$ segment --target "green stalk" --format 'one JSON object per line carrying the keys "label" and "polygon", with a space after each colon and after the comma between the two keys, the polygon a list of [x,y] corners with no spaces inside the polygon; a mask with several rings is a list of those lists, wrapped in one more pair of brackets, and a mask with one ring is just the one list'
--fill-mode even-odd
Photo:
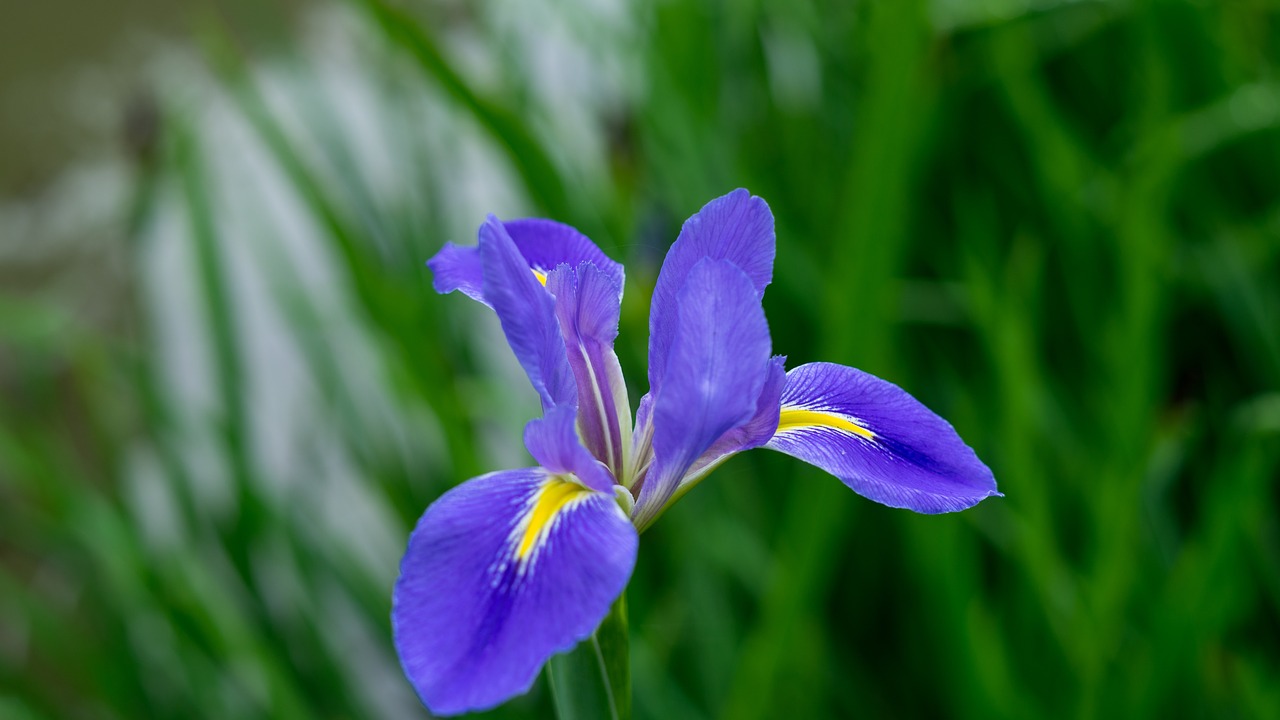
{"label": "green stalk", "polygon": [[631,713],[631,692],[625,593],[614,604],[609,614],[591,637],[578,644],[571,652],[554,656],[546,668],[557,716],[561,720],[598,720],[605,717],[614,720],[629,720]]}

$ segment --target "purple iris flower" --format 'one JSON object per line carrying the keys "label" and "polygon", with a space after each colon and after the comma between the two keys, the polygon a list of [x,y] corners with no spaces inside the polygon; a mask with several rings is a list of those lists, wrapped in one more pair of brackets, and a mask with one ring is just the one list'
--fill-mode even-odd
{"label": "purple iris flower", "polygon": [[654,291],[650,315],[649,392],[640,401],[633,426],[626,387],[615,352],[624,270],[576,229],[543,219],[502,222],[491,216],[479,230],[479,247],[446,246],[429,262],[437,292],[461,291],[495,310],[507,339],[540,397],[545,415],[527,424],[523,442],[539,466],[484,474],[450,490],[428,508],[410,537],[393,600],[394,640],[407,676],[429,709],[442,715],[489,708],[528,690],[545,661],[591,636],[631,578],[640,532],[720,463],[738,452],[763,446],[797,457],[833,474],[860,495],[889,506],[934,514],[965,509],[998,492],[991,472],[947,423],[900,388],[859,370],[830,363],[812,363],[784,372],[784,357],[771,355],[771,339],[760,300],[772,276],[775,247],[774,220],[765,201],[740,189],[709,203],[686,222],[663,262]]}

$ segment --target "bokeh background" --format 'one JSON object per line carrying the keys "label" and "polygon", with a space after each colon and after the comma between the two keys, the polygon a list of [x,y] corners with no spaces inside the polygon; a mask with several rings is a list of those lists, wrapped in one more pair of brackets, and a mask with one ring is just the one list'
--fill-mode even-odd
{"label": "bokeh background", "polygon": [[[469,244],[485,214],[550,217],[577,225],[629,269],[618,350],[636,401],[645,389],[648,296],[664,252],[686,216],[739,185],[767,199],[778,222],[777,274],[764,302],[778,353],[857,366],[900,384],[948,419],[993,469],[1005,495],[959,515],[924,517],[863,501],[817,470],[765,450],[734,458],[647,532],[629,592],[636,717],[652,719],[882,717],[1027,718],[1280,718],[1280,7],[1269,1],[918,0],[683,2],[672,0],[75,2],[3,3],[0,37],[0,718],[423,718],[390,646],[389,595],[408,530],[430,501],[468,476],[530,462],[518,439],[538,405],[487,310],[458,296],[435,296],[424,263],[446,239]],[[489,718],[548,717],[550,696],[543,681]]]}

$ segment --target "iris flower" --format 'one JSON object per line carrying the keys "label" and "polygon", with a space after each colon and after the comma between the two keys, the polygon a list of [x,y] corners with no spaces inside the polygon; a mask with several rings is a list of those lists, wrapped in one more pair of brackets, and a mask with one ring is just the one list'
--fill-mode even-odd
{"label": "iris flower", "polygon": [[483,474],[448,491],[426,510],[410,538],[393,598],[394,640],[407,676],[430,711],[443,715],[488,708],[528,690],[546,660],[591,636],[630,580],[640,535],[667,507],[731,455],[760,446],[779,451],[822,468],[860,495],[889,506],[930,514],[960,510],[998,493],[992,474],[948,423],[898,387],[857,369],[829,363],[806,364],[784,372],[784,357],[772,355],[770,333],[760,300],[772,276],[775,247],[774,220],[766,202],[740,189],[710,202],[685,223],[656,280],[650,314],[649,391],[639,402],[633,425],[624,379],[615,352],[624,270],[577,230],[542,218],[502,222],[491,215],[479,230],[479,247],[445,246],[429,263],[438,293],[461,292],[495,310],[507,340],[541,399],[544,416],[527,423],[523,442],[538,466]]}

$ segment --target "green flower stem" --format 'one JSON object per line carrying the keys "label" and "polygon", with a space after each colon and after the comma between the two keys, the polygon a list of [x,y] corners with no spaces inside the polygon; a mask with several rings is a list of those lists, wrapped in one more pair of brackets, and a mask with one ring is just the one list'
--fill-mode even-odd
{"label": "green flower stem", "polygon": [[625,594],[620,596],[595,633],[568,653],[555,656],[549,662],[547,672],[558,720],[598,720],[605,717],[614,720],[630,720],[631,691]]}

